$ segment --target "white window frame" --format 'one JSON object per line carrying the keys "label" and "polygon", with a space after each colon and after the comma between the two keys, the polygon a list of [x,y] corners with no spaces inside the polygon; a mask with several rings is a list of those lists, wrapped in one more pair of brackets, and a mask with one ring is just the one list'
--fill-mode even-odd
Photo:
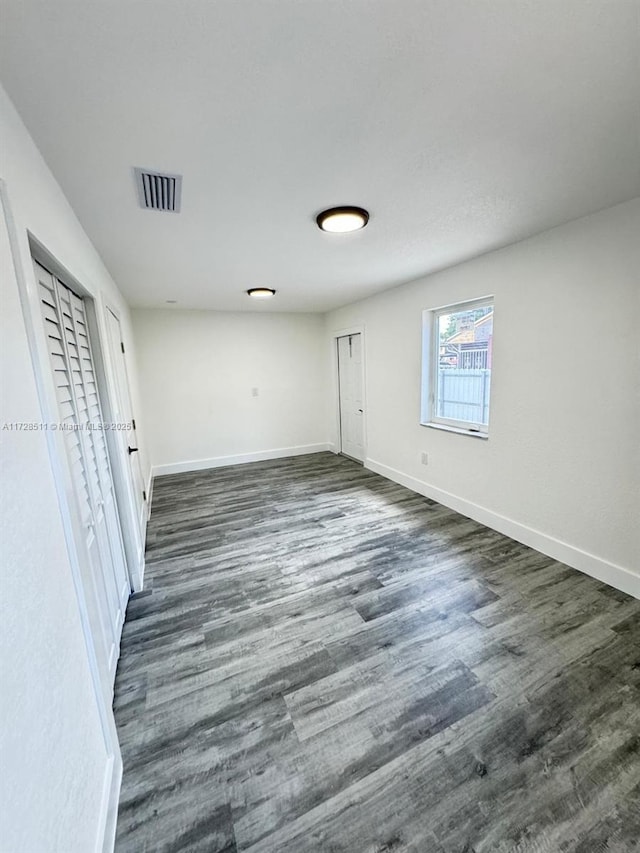
{"label": "white window frame", "polygon": [[[495,310],[495,298],[491,295],[480,298],[451,304],[423,311],[422,393],[421,406],[421,425],[486,439],[489,432],[489,424],[484,424],[440,417],[436,414],[436,392],[438,385],[438,370],[440,354],[439,321],[441,316],[490,306]],[[490,390],[489,399],[489,412],[491,394]]]}

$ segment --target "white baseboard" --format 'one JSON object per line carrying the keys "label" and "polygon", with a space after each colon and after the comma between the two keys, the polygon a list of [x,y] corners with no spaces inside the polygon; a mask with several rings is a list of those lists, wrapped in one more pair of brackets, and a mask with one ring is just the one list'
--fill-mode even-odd
{"label": "white baseboard", "polygon": [[148,511],[148,515],[150,515],[150,510],[152,502],[153,484],[154,478],[153,469],[150,469],[149,473],[149,477],[146,488],[147,498]]}
{"label": "white baseboard", "polygon": [[329,451],[330,447],[327,443],[316,444],[290,447],[226,456],[152,466],[152,477],[163,476],[173,474],[248,463]]}
{"label": "white baseboard", "polygon": [[146,547],[146,541],[150,516],[151,512],[153,489],[153,471],[150,469],[148,481],[146,485],[147,505],[147,512],[142,539],[141,549],[138,555],[138,576],[133,580],[134,592],[141,592],[144,588],[145,559]]}
{"label": "white baseboard", "polygon": [[117,756],[111,756],[108,760],[105,776],[105,786],[103,794],[103,801],[99,826],[96,853],[113,853],[115,842],[120,793],[122,777],[122,762],[118,752]]}
{"label": "white baseboard", "polygon": [[433,486],[395,469],[368,458],[365,462],[365,467],[424,496],[432,499],[472,519],[536,550],[630,595],[640,599],[640,576],[629,569],[610,562],[507,517],[501,515],[453,494]]}
{"label": "white baseboard", "polygon": [[145,556],[146,552],[146,536],[148,525],[148,517],[145,526],[144,536],[145,542],[144,541],[138,553],[137,572],[136,577],[132,579],[133,592],[137,593],[142,591],[144,587],[144,579],[146,564]]}

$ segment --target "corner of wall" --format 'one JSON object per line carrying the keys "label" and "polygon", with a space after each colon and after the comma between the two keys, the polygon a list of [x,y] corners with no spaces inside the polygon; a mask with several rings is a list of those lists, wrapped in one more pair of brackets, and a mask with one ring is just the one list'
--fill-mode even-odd
{"label": "corner of wall", "polygon": [[471,519],[480,523],[546,555],[634,597],[640,599],[640,576],[628,569],[610,562],[486,508],[446,491],[430,485],[420,480],[368,457],[365,461],[365,467],[415,492],[431,499]]}

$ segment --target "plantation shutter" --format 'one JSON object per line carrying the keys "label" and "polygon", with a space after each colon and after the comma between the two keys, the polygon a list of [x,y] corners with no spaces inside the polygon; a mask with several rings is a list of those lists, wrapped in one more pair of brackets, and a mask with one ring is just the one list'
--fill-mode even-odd
{"label": "plantation shutter", "polygon": [[47,345],[57,399],[59,422],[48,427],[62,432],[72,489],[76,500],[80,528],[73,531],[78,545],[83,588],[95,650],[106,689],[112,688],[118,654],[120,635],[129,592],[129,584],[100,405],[84,300],[38,263],[34,262]]}
{"label": "plantation shutter", "polygon": [[57,282],[51,274],[40,265],[35,263],[39,286],[41,305],[49,353],[57,396],[60,421],[70,465],[70,469],[82,523],[86,525],[91,521],[92,513],[87,472],[81,446],[80,420],[74,399],[72,387],[75,372],[77,380],[77,358],[67,358],[64,341],[70,335],[69,318],[63,314],[63,310],[57,296]]}

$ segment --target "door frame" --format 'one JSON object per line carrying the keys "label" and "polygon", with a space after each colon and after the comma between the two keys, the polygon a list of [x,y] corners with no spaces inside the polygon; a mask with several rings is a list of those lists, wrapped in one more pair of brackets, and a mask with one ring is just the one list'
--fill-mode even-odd
{"label": "door frame", "polygon": [[[116,465],[112,463],[116,499],[121,515],[121,524],[124,541],[126,558],[132,590],[136,592],[142,591],[145,565],[145,546],[146,528],[139,532],[140,538],[140,551],[137,546],[138,538],[138,519],[137,506],[133,493],[133,484],[127,460],[118,441],[118,436],[112,431],[108,431],[107,436],[109,452]],[[122,330],[122,321],[121,312],[106,295],[102,293],[101,304],[105,334],[102,369],[110,372],[110,381],[104,376],[103,381],[113,389],[115,399],[118,392],[117,370],[113,361],[119,354],[113,351],[110,343],[111,338],[107,324],[107,312],[110,311],[116,318]],[[148,520],[150,504],[150,484],[144,484],[146,493],[146,520]],[[109,419],[114,421],[112,404],[109,400]],[[137,423],[135,432],[139,433],[139,424]],[[127,383],[130,375],[127,370]],[[131,389],[129,385],[129,397]]]}
{"label": "door frame", "polygon": [[[74,488],[68,464],[62,431],[45,430],[45,434],[80,620],[91,680],[106,756],[100,817],[96,841],[96,850],[112,851],[115,837],[119,795],[122,776],[122,760],[112,708],[112,697],[105,688],[96,654],[80,566],[89,556],[83,549],[82,527],[77,512]],[[95,296],[68,272],[30,231],[19,231],[15,221],[6,182],[0,177],[0,206],[4,219],[32,364],[40,409],[44,423],[57,423],[59,419],[58,404],[42,320],[38,287],[33,264],[33,258],[67,281],[85,297],[87,308],[93,311],[95,307]],[[108,389],[99,389],[101,400],[108,395]],[[102,354],[98,351],[93,354],[97,363]],[[91,346],[100,342],[94,338]]]}
{"label": "door frame", "polygon": [[[29,231],[27,235],[31,257],[39,263],[81,297],[85,304],[89,334],[96,376],[96,380],[103,418],[106,423],[113,421],[115,381],[109,372],[110,366],[108,362],[108,339],[104,317],[101,313],[103,299],[98,298],[91,290],[66,269],[44,245]],[[107,447],[121,536],[123,544],[130,591],[139,591],[135,581],[140,568],[137,562],[133,564],[129,557],[130,533],[127,524],[128,514],[134,511],[128,492],[122,488],[120,482],[123,460],[115,442],[115,436],[113,430],[106,430]],[[38,369],[42,370],[48,366],[42,359],[42,351],[39,351]],[[55,421],[57,417],[48,419]],[[38,303],[37,310],[41,311]]]}
{"label": "door frame", "polygon": [[[121,320],[120,311],[102,294],[98,297],[63,266],[47,248],[32,232],[28,231],[27,238],[31,257],[38,262],[84,299],[86,309],[88,328],[95,365],[96,379],[104,422],[113,422],[114,402],[116,392],[116,381],[110,360],[109,338],[106,323],[105,311],[110,310]],[[136,509],[131,492],[126,468],[127,460],[123,458],[114,430],[106,430],[107,447],[113,483],[114,493],[129,580],[130,591],[141,591],[144,569],[144,535],[142,543],[142,555],[138,553],[131,530],[131,525],[137,517]],[[36,323],[40,321],[40,308],[36,288],[34,292],[36,301],[35,310],[30,300],[30,312]],[[44,350],[40,349],[38,353],[38,370],[50,369],[47,361],[43,361]],[[32,281],[27,273],[27,286],[35,283],[35,275]],[[57,421],[57,417],[47,419]]]}
{"label": "door frame", "polygon": [[341,414],[340,409],[339,368],[338,353],[338,338],[361,334],[361,370],[363,413],[362,423],[363,427],[363,452],[364,458],[362,464],[366,467],[368,458],[367,413],[366,359],[366,337],[364,324],[355,324],[345,328],[331,331],[331,369],[334,403],[333,407],[334,415],[334,421],[333,430],[335,438],[332,444],[333,453],[342,454]]}

